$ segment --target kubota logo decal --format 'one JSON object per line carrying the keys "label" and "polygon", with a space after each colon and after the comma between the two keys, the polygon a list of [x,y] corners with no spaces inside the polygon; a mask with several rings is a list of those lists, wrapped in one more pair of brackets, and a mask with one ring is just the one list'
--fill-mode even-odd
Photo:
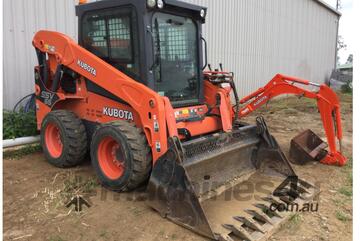
{"label": "kubota logo decal", "polygon": [[245,114],[249,112],[250,111],[249,108],[247,108],[243,110],[242,109],[241,114]]}
{"label": "kubota logo decal", "polygon": [[103,114],[107,116],[112,117],[128,120],[134,121],[133,114],[133,113],[129,111],[113,108],[105,107],[103,109]]}
{"label": "kubota logo decal", "polygon": [[79,59],[78,58],[77,65],[78,65],[85,70],[91,74],[95,76],[96,76],[96,69],[87,64]]}
{"label": "kubota logo decal", "polygon": [[264,101],[268,99],[268,96],[264,96],[262,97],[257,101],[254,103],[254,106],[258,106],[260,104]]}

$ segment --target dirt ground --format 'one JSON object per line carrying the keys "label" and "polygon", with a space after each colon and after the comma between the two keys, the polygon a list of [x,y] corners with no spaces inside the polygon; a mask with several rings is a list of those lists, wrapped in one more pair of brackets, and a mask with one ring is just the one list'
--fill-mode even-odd
{"label": "dirt ground", "polygon": [[[137,192],[117,195],[101,188],[98,184],[89,162],[74,169],[61,170],[49,165],[41,152],[20,156],[5,155],[3,166],[4,170],[4,185],[3,220],[4,240],[49,240],[53,241],[72,240],[208,240],[164,219],[146,205],[142,198],[141,190]],[[343,150],[350,161],[348,165],[342,168],[315,163],[304,166],[294,166],[299,175],[320,183],[321,187],[319,210],[315,213],[306,213],[296,214],[272,236],[269,240],[352,240],[352,95],[341,95],[342,105],[342,116],[344,132]],[[313,102],[302,99],[288,98],[274,101],[250,117],[245,120],[252,123],[256,115],[263,115],[267,121],[270,129],[283,148],[284,152],[288,153],[291,138],[301,131],[309,128],[324,137],[321,124],[320,117]],[[74,182],[82,182],[88,191],[94,194],[89,197],[92,203],[92,208],[86,208],[79,214],[64,206],[64,201],[68,192],[74,191]],[[81,176],[81,180],[74,178]]]}

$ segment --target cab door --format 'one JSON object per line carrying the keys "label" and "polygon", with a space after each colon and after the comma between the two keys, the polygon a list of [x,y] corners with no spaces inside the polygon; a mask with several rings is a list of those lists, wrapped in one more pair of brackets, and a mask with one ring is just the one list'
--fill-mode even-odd
{"label": "cab door", "polygon": [[123,6],[109,9],[97,10],[86,12],[82,18],[81,24],[82,28],[81,35],[81,45],[86,49],[99,57],[119,70],[136,80],[140,80],[140,63],[139,44],[137,18],[135,10],[133,7],[125,7]]}

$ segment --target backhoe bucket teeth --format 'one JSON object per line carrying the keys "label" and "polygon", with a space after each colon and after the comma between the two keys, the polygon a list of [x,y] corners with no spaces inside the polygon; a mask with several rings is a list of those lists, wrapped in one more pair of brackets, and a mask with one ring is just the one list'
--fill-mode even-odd
{"label": "backhoe bucket teeth", "polygon": [[[176,223],[212,239],[221,240],[263,240],[270,236],[279,225],[289,216],[288,212],[277,211],[276,206],[284,206],[288,203],[301,203],[305,201],[300,196],[306,194],[306,201],[315,195],[317,189],[312,185],[297,178],[291,166],[274,139],[268,132],[265,123],[260,119],[257,126],[250,125],[237,128],[230,133],[216,134],[181,144],[176,138],[169,141],[169,151],[158,160],[153,169],[148,188],[148,199],[149,205],[165,217]],[[294,195],[293,189],[298,190],[298,195]],[[297,180],[288,183],[283,180]]]}
{"label": "backhoe bucket teeth", "polygon": [[302,165],[306,164],[307,162],[316,161],[320,161],[327,156],[327,151],[324,149],[328,146],[324,141],[313,132],[311,130],[307,130],[294,137],[291,141],[290,154],[290,158],[291,162]]}

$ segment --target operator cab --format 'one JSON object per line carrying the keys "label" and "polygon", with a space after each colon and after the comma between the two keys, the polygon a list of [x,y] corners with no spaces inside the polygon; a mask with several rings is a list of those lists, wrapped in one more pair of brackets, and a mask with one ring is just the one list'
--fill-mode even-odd
{"label": "operator cab", "polygon": [[78,5],[76,11],[79,21],[79,44],[108,63],[137,81],[144,84],[162,96],[167,96],[175,107],[181,107],[202,104],[204,99],[202,79],[203,81],[202,68],[207,64],[203,62],[202,25],[205,21],[206,8],[174,0],[104,0],[101,1]]}

